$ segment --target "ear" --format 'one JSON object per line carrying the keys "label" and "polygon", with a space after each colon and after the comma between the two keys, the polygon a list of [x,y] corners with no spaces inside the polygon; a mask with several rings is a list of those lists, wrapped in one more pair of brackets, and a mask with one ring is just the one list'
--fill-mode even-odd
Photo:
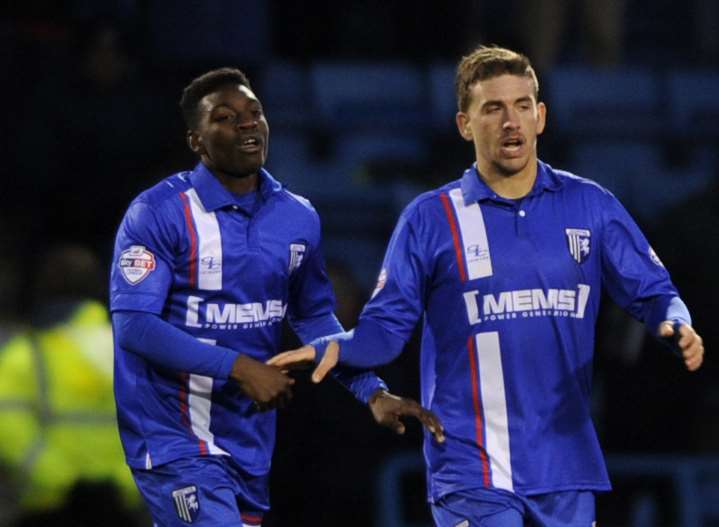
{"label": "ear", "polygon": [[456,124],[460,135],[467,141],[473,141],[473,133],[470,124],[470,118],[466,113],[462,112],[458,112],[456,115]]}
{"label": "ear", "polygon": [[543,131],[545,127],[546,123],[546,115],[547,109],[545,103],[539,102],[537,105],[538,118],[537,127],[537,135],[540,135]]}
{"label": "ear", "polygon": [[206,151],[201,136],[192,130],[188,130],[186,136],[187,143],[189,147],[193,152],[199,156],[201,156],[206,153]]}

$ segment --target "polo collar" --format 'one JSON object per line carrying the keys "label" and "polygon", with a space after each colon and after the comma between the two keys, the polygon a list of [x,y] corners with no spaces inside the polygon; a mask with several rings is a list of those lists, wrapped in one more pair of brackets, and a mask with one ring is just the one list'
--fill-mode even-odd
{"label": "polo collar", "polygon": [[[463,198],[465,203],[471,203],[493,199],[501,199],[484,181],[480,176],[475,163],[465,171],[461,179],[461,187]],[[562,187],[562,181],[550,165],[538,160],[538,165],[537,176],[533,186],[527,196],[535,195],[545,191],[555,191]]]}
{"label": "polo collar", "polygon": [[[204,164],[199,162],[189,176],[190,182],[195,189],[205,210],[209,212],[213,211],[236,204],[236,200],[233,194],[220,183],[220,182]],[[264,201],[268,200],[273,194],[281,190],[282,185],[277,181],[262,167],[259,173],[259,191]]]}

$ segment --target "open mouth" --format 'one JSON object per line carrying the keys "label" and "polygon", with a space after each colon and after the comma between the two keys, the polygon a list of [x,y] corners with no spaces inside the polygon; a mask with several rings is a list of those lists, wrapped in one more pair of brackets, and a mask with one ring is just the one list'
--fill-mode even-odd
{"label": "open mouth", "polygon": [[508,154],[512,154],[516,153],[520,151],[524,143],[524,139],[521,137],[510,137],[504,139],[501,143],[501,147],[504,152]]}
{"label": "open mouth", "polygon": [[239,143],[238,147],[241,151],[250,153],[259,151],[262,147],[262,140],[258,137],[246,137]]}

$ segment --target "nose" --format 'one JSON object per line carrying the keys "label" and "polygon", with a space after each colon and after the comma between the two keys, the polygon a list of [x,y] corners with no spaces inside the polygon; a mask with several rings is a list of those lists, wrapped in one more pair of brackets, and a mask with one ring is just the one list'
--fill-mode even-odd
{"label": "nose", "polygon": [[511,130],[518,129],[520,125],[519,115],[517,111],[510,107],[505,110],[503,118],[502,128],[506,130]]}
{"label": "nose", "polygon": [[236,122],[236,127],[240,129],[249,129],[256,128],[259,123],[259,119],[253,116],[247,118],[238,118]]}

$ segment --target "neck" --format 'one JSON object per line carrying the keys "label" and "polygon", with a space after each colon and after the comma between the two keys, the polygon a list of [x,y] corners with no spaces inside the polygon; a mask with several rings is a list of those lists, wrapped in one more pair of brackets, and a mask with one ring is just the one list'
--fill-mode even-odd
{"label": "neck", "polygon": [[259,177],[257,173],[242,177],[233,176],[217,171],[213,171],[214,174],[223,186],[231,192],[235,194],[243,194],[258,190]]}
{"label": "neck", "polygon": [[509,199],[517,199],[526,196],[531,190],[535,182],[537,174],[537,160],[535,158],[530,160],[524,168],[518,172],[508,173],[498,169],[494,166],[482,166],[478,159],[477,166],[479,174],[482,179],[495,193],[501,197]]}

